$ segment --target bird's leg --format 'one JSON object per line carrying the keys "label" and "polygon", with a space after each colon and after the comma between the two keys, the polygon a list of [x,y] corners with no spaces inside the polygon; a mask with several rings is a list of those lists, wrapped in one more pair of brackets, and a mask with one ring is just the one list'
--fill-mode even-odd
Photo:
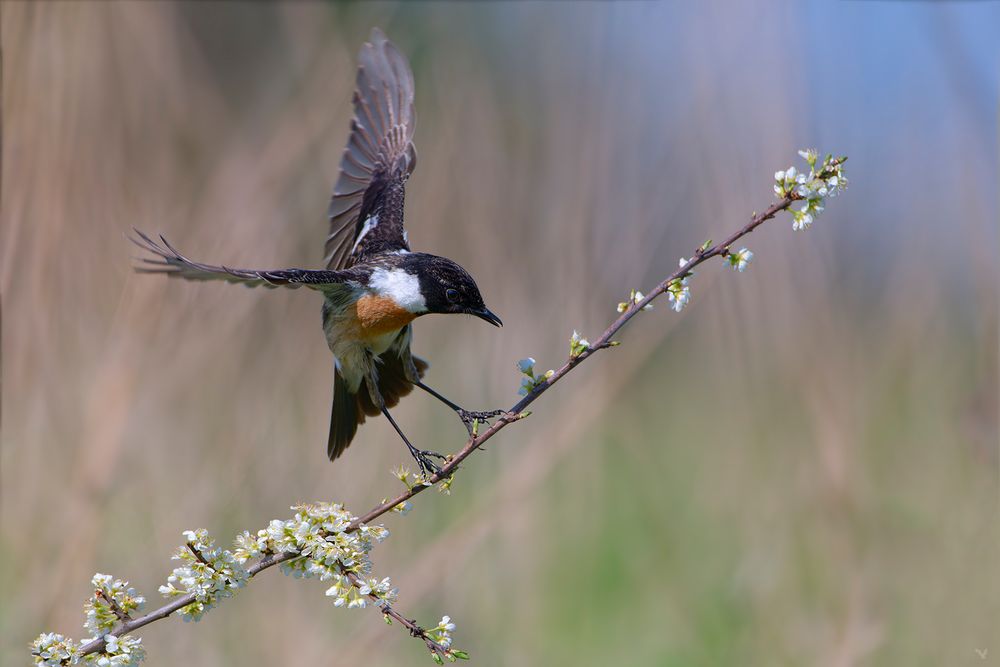
{"label": "bird's leg", "polygon": [[475,411],[469,411],[462,408],[419,380],[413,383],[439,400],[456,412],[466,427],[471,437],[473,433],[473,424],[477,421],[481,423],[487,420],[504,414],[505,410]]}
{"label": "bird's leg", "polygon": [[428,450],[420,450],[413,446],[409,441],[383,404],[381,411],[399,435],[407,447],[410,453],[416,461],[422,474],[429,476],[432,474],[440,472],[440,466],[433,462],[430,457],[434,457],[443,460],[447,459],[444,455]]}

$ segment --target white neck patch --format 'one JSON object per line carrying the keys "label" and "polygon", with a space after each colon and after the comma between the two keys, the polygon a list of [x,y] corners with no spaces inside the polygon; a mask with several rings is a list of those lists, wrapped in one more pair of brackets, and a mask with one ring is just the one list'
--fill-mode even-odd
{"label": "white neck patch", "polygon": [[418,276],[397,268],[390,269],[378,268],[373,271],[368,285],[377,295],[390,298],[403,308],[412,313],[423,313],[427,311],[425,299],[421,293]]}

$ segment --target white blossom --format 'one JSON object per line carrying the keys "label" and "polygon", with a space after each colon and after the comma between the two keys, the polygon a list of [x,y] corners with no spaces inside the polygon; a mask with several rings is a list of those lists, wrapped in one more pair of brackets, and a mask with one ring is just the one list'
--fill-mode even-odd
{"label": "white blossom", "polygon": [[[355,519],[342,505],[324,503],[295,506],[296,514],[291,520],[273,520],[267,530],[267,547],[271,552],[299,554],[306,557],[283,562],[281,566],[282,571],[294,577],[311,578],[333,582],[326,592],[327,596],[334,597],[334,605],[338,607],[359,608],[366,606],[366,595],[374,595],[379,604],[389,604],[395,599],[396,591],[387,580],[365,579],[369,590],[362,594],[351,583],[347,573],[360,578],[367,577],[372,569],[369,553],[375,545],[388,537],[389,531],[380,525],[363,525],[353,532],[345,532]],[[409,479],[409,472],[401,468],[393,474]],[[406,503],[396,507],[405,512]]]}
{"label": "white blossom", "polygon": [[66,664],[78,664],[80,659],[79,652],[79,646],[73,640],[56,633],[43,633],[31,643],[31,650],[34,660],[34,664],[54,667]]}
{"label": "white blossom", "polygon": [[251,534],[248,530],[235,537],[233,555],[238,563],[244,564],[252,558],[258,558],[268,553],[268,534],[266,530],[260,530],[255,534]]}
{"label": "white blossom", "polygon": [[727,258],[734,270],[741,272],[743,272],[752,260],[754,253],[745,247],[736,252],[736,253],[728,253]]}
{"label": "white blossom", "polygon": [[445,615],[436,627],[428,630],[428,635],[438,644],[446,649],[450,648],[452,644],[452,634],[457,627],[451,620],[449,616]]}
{"label": "white blossom", "polygon": [[674,279],[668,286],[667,294],[668,298],[671,303],[671,308],[676,312],[680,312],[684,306],[688,304],[690,300],[690,288],[687,284],[687,279]]}
{"label": "white blossom", "polygon": [[[196,600],[176,612],[186,620],[199,620],[205,612],[215,606],[221,598],[231,597],[237,590],[245,585],[249,576],[240,559],[254,552],[259,553],[263,551],[260,540],[251,540],[248,533],[237,537],[237,547],[242,550],[238,556],[233,552],[216,547],[214,541],[203,528],[196,531],[183,531],[187,543],[178,549],[172,559],[182,561],[185,565],[175,568],[167,580],[167,584],[159,587],[159,592],[166,597],[178,597],[187,594],[193,594]],[[265,540],[264,549],[269,545]]]}
{"label": "white blossom", "polygon": [[797,211],[793,211],[793,230],[803,230],[810,226],[814,220],[814,215],[808,211],[810,210],[808,206],[804,206],[803,208]]}
{"label": "white blossom", "polygon": [[[617,312],[624,313],[632,304],[637,304],[643,300],[645,296],[641,291],[632,289],[630,291],[629,300],[625,302],[620,302],[617,306]],[[641,308],[645,311],[652,310],[653,306],[651,302]]]}
{"label": "white blossom", "polygon": [[103,650],[99,653],[87,656],[88,662],[92,662],[100,667],[130,667],[139,664],[145,657],[145,652],[141,644],[141,638],[126,635],[119,637],[108,633],[105,637],[105,645]]}
{"label": "white blossom", "polygon": [[361,595],[357,588],[352,588],[348,595],[347,608],[364,608],[368,601],[363,597]]}
{"label": "white blossom", "polygon": [[554,370],[549,370],[539,377],[534,374],[535,359],[528,357],[517,362],[517,366],[522,375],[521,382],[518,393],[523,396],[528,394],[535,390],[539,385],[554,375]]}
{"label": "white blossom", "polygon": [[574,358],[578,357],[590,348],[590,343],[587,339],[580,336],[578,332],[574,330],[570,340],[570,356]]}
{"label": "white blossom", "polygon": [[92,578],[91,582],[97,591],[88,599],[84,606],[86,618],[84,627],[91,636],[96,638],[111,630],[120,620],[112,604],[111,599],[120,612],[128,614],[142,608],[146,599],[126,582],[120,579],[115,579],[110,575],[96,573]]}
{"label": "white blossom", "polygon": [[[690,277],[694,275],[694,271],[688,271],[683,276],[674,279],[669,282],[667,288],[667,296],[672,308],[675,312],[680,312],[690,301],[691,296],[690,292],[689,281]],[[684,267],[691,261],[686,258],[681,257],[678,264],[680,268]]]}
{"label": "white blossom", "polygon": [[793,217],[793,230],[803,230],[810,226],[825,207],[825,198],[834,196],[846,187],[847,181],[843,173],[844,158],[835,159],[829,154],[817,165],[819,155],[815,148],[798,152],[808,162],[810,168],[808,173],[798,173],[793,166],[786,170],[775,172],[775,181],[774,190],[777,196],[783,198],[790,197],[804,202],[802,208],[790,210]]}

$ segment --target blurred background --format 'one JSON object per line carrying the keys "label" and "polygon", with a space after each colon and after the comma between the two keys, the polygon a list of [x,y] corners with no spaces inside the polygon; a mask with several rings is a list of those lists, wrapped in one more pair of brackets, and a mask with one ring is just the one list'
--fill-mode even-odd
{"label": "blurred background", "polygon": [[[693,304],[677,315],[663,301],[624,331],[621,347],[597,356],[535,404],[533,417],[506,430],[464,466],[449,497],[426,492],[408,516],[385,518],[393,537],[374,553],[377,570],[401,586],[399,608],[430,626],[446,612],[459,624],[455,641],[481,665],[976,665],[1000,662],[1000,526],[998,522],[997,221],[998,4],[987,3],[821,2],[736,3],[210,4],[206,3],[3,3],[3,201],[0,249],[3,320],[1,623],[3,663],[25,664],[28,643],[44,629],[79,637],[93,572],[127,578],[155,604],[183,529],[205,527],[221,540],[289,514],[295,501],[337,500],[359,514],[401,488],[389,470],[411,459],[383,419],[365,425],[347,455],[332,465],[325,458],[332,374],[316,293],[176,282],[131,272],[130,227],[163,234],[194,259],[261,268],[320,266],[328,196],[347,135],[357,50],[376,24],[409,56],[416,76],[419,165],[408,187],[407,218],[412,246],[454,258],[471,271],[505,327],[499,331],[471,318],[424,318],[415,327],[415,351],[432,362],[428,383],[471,409],[512,406],[519,381],[515,360],[534,355],[542,370],[561,364],[573,329],[596,338],[632,287],[647,291],[708,237],[720,239],[770,203],[773,171],[800,163],[797,148],[849,154],[850,188],[803,234],[782,215],[745,240],[757,257],[744,275],[710,263],[692,280]],[[164,620],[141,632],[151,664],[429,664],[421,646],[373,612],[334,609],[321,583],[293,581],[271,571],[195,626]],[[461,423],[428,396],[405,399],[395,416],[418,445],[451,452],[465,440]]]}

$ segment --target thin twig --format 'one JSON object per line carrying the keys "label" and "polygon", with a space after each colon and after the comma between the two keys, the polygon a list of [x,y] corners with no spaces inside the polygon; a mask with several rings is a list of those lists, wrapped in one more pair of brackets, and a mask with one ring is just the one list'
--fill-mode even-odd
{"label": "thin twig", "polygon": [[[406,628],[412,637],[422,639],[431,651],[445,657],[448,652],[448,648],[431,638],[427,631],[417,624],[415,620],[408,619],[390,606],[383,603],[379,597],[372,592],[367,596],[380,608],[384,615],[394,619]],[[349,572],[341,567],[341,572],[347,577],[351,584],[360,590],[364,583],[356,574]]]}
{"label": "thin twig", "polygon": [[126,623],[131,620],[129,614],[122,609],[113,596],[108,596],[100,589],[95,589],[95,596],[104,599],[108,604],[112,611],[119,620],[120,621]]}
{"label": "thin twig", "polygon": [[[546,391],[579,365],[600,351],[613,346],[615,335],[634,317],[655,299],[667,292],[673,282],[684,278],[696,267],[714,257],[728,255],[733,244],[803,197],[791,192],[760,213],[755,213],[746,225],[721,242],[711,246],[698,248],[690,259],[658,284],[655,288],[642,298],[631,303],[587,349],[570,358],[549,377],[538,382],[531,391],[507,411],[502,414],[484,431],[476,431],[459,451],[449,458],[437,473],[426,479],[425,483],[415,485],[393,499],[383,502],[350,523],[344,532],[351,533],[385,514],[423,491],[452,476],[464,460],[508,425],[527,416],[526,409]],[[194,594],[187,594],[141,617],[122,623],[109,634],[127,634],[163,618],[196,601]],[[446,650],[431,639],[421,627],[390,607],[381,607],[384,613],[397,621],[409,630],[412,636],[422,639],[432,651],[438,652]],[[298,553],[269,554],[248,569],[250,578],[271,567],[301,557]],[[102,650],[105,643],[102,636],[80,647],[80,656]],[[352,583],[361,581],[352,575],[347,574]],[[831,166],[839,165],[843,159],[832,161]]]}
{"label": "thin twig", "polygon": [[199,550],[192,541],[186,541],[186,546],[198,561],[207,567],[214,570],[211,565],[204,557]]}

